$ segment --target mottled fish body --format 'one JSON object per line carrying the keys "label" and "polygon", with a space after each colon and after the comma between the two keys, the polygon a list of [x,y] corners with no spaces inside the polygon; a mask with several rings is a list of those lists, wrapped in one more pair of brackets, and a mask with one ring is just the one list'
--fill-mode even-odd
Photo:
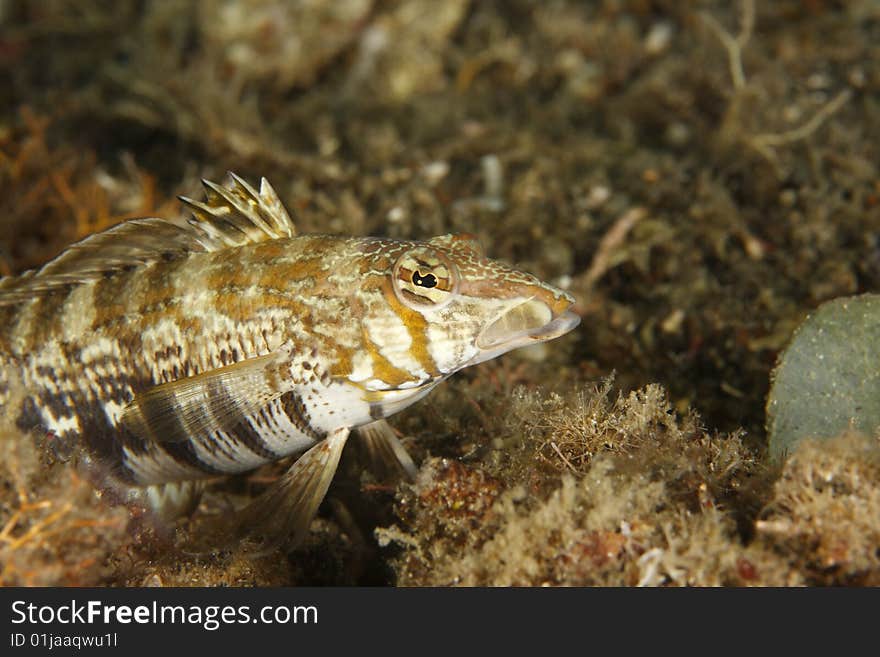
{"label": "mottled fish body", "polygon": [[25,430],[39,428],[83,447],[89,461],[110,469],[114,479],[135,487],[153,487],[248,470],[305,451],[267,497],[278,513],[277,527],[299,541],[327,488],[350,430],[356,429],[377,450],[397,457],[404,471],[414,468],[383,419],[415,402],[453,372],[520,346],[561,336],[577,324],[570,295],[504,264],[486,259],[472,237],[447,235],[424,242],[300,234],[266,180],[258,191],[234,176],[228,189],[208,182],[206,203],[185,200],[195,215],[185,226],[158,219],[132,220],[81,241],[40,270],[0,281],[0,407]]}

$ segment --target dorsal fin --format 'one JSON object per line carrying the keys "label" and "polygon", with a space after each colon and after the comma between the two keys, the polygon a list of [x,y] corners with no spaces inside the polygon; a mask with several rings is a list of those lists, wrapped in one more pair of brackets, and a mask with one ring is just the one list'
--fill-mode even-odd
{"label": "dorsal fin", "polygon": [[297,233],[294,224],[274,190],[266,179],[262,178],[259,192],[241,178],[230,172],[231,183],[227,188],[206,180],[202,181],[206,190],[206,203],[198,202],[185,197],[178,198],[192,210],[194,216],[189,223],[209,239],[201,241],[208,250],[213,250],[293,236]]}
{"label": "dorsal fin", "polygon": [[8,277],[0,280],[0,307],[26,301],[40,295],[73,285],[101,278],[108,272],[139,266],[163,258],[173,257],[180,254],[206,250],[196,233],[190,229],[156,218],[146,218],[127,221],[90,236],[72,245],[40,269],[28,271],[17,277]]}
{"label": "dorsal fin", "polygon": [[157,218],[136,219],[124,222],[75,243],[40,269],[26,272],[19,276],[0,279],[0,307],[19,303],[62,288],[99,279],[109,273],[189,253],[213,251],[295,235],[294,224],[272,187],[264,177],[259,192],[235,174],[230,173],[231,183],[227,188],[208,181],[203,181],[206,188],[206,203],[180,198],[193,211],[194,217],[184,226]]}

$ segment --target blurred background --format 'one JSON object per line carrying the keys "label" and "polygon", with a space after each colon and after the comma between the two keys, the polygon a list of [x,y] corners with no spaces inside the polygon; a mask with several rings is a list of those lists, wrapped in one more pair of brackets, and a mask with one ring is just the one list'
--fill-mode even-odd
{"label": "blurred background", "polygon": [[79,238],[133,216],[180,216],[177,194],[201,198],[199,178],[220,180],[229,169],[254,182],[265,175],[294,213],[301,231],[417,238],[464,230],[479,235],[491,256],[510,261],[575,293],[584,322],[572,336],[482,372],[463,372],[462,387],[489,371],[508,392],[514,382],[571,390],[615,372],[615,386],[625,391],[658,382],[668,390],[673,410],[696,409],[703,425],[717,431],[745,430],[745,440],[757,451],[764,445],[764,403],[775,358],[805,314],[825,300],[878,288],[880,266],[880,6],[875,0],[689,0],[198,0],[0,0],[0,269],[5,275],[36,267]]}
{"label": "blurred background", "polygon": [[[875,1],[810,0],[765,2],[400,0],[107,0],[0,0],[0,253],[6,274],[39,265],[75,239],[131,216],[180,214],[175,194],[200,195],[198,178],[219,179],[228,169],[252,179],[265,175],[299,215],[300,230],[420,238],[450,231],[473,231],[489,244],[489,252],[571,287],[586,314],[575,355],[587,378],[616,370],[623,385],[662,381],[682,404],[695,403],[712,425],[760,430],[768,367],[802,313],[825,299],[875,287],[880,273],[879,89],[880,83],[880,8]],[[602,239],[628,210],[646,210],[622,226],[603,263],[587,277]]]}

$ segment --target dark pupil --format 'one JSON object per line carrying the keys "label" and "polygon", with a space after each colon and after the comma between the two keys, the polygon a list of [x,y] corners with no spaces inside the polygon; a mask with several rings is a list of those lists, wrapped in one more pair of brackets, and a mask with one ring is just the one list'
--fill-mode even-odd
{"label": "dark pupil", "polygon": [[433,289],[437,284],[437,279],[433,274],[429,273],[423,276],[418,271],[414,271],[412,277],[412,281],[415,285]]}

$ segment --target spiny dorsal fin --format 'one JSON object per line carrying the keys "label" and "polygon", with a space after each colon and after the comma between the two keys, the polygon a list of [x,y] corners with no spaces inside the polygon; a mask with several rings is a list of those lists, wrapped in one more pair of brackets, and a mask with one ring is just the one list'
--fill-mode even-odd
{"label": "spiny dorsal fin", "polygon": [[227,188],[206,180],[202,181],[206,191],[206,202],[202,203],[185,197],[178,198],[192,210],[194,216],[189,223],[198,231],[204,233],[208,240],[201,240],[206,249],[213,250],[293,236],[297,233],[294,224],[274,190],[266,179],[262,178],[259,193],[246,181],[229,171],[231,182]]}
{"label": "spiny dorsal fin", "polygon": [[130,220],[88,237],[73,245],[40,269],[27,272],[19,276],[0,279],[0,307],[23,302],[53,291],[98,279],[110,273],[189,253],[212,251],[296,235],[294,224],[271,185],[263,177],[259,193],[243,179],[230,172],[231,182],[227,188],[205,180],[206,202],[202,203],[181,197],[182,201],[193,210],[194,217],[182,226],[156,217]]}

